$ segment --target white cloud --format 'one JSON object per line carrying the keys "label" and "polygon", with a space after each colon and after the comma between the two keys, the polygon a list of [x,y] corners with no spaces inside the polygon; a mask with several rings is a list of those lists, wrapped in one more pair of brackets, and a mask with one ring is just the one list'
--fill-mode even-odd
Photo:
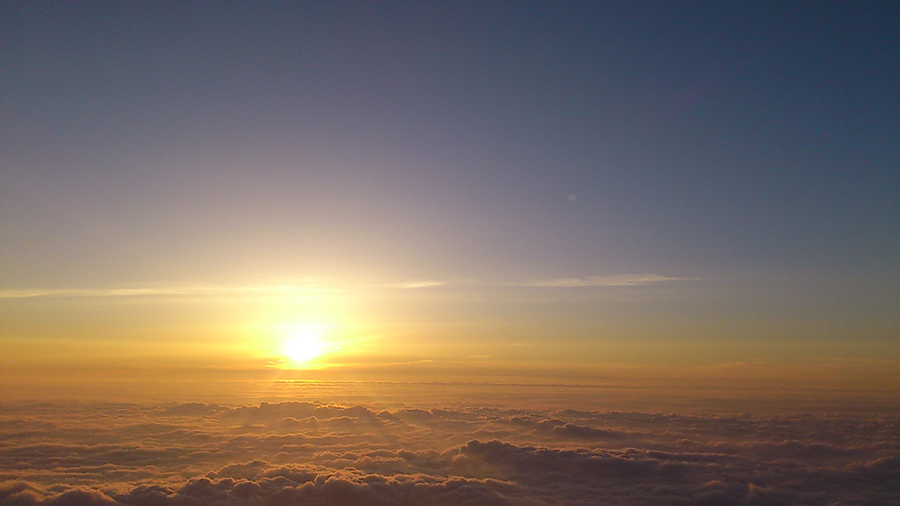
{"label": "white cloud", "polygon": [[645,274],[623,274],[600,276],[575,277],[540,280],[524,283],[522,283],[526,286],[559,288],[576,287],[619,287],[645,285],[657,284],[685,280],[685,278],[658,275],[658,274],[647,273]]}

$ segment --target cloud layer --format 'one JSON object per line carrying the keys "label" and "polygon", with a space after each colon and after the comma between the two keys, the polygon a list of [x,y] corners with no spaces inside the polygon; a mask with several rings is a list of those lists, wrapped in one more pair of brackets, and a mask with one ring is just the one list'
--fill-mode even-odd
{"label": "cloud layer", "polygon": [[900,420],[896,416],[864,417],[848,415],[730,416],[507,409],[478,405],[440,409],[380,409],[359,405],[342,406],[315,402],[282,402],[239,406],[199,403],[171,405],[105,404],[7,404],[0,417],[0,505],[105,505],[433,505],[652,505],[897,504],[900,482]]}

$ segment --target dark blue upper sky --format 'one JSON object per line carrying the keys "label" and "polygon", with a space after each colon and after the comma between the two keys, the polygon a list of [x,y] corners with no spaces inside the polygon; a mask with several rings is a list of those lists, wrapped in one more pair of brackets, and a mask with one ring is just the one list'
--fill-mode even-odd
{"label": "dark blue upper sky", "polygon": [[815,296],[836,296],[847,289],[876,294],[864,300],[890,306],[900,291],[900,78],[900,6],[894,2],[232,2],[4,2],[0,14],[0,129],[0,256],[0,282],[8,288],[134,285],[149,282],[199,282],[373,276],[408,279],[487,279],[503,281],[641,273],[692,279],[794,280]]}

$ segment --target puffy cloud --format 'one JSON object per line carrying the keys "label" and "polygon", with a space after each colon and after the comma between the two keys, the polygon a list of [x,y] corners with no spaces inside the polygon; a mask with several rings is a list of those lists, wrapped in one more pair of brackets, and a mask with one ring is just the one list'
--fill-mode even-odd
{"label": "puffy cloud", "polygon": [[737,416],[510,409],[473,405],[428,409],[406,406],[391,408],[311,402],[280,402],[241,406],[193,403],[172,406],[61,404],[7,405],[0,418],[0,505],[115,505],[180,506],[203,505],[359,504],[586,505],[602,504],[743,505],[796,504],[898,504],[896,490],[900,489],[900,435],[896,430],[900,417],[846,414],[787,416]]}
{"label": "puffy cloud", "polygon": [[17,505],[26,506],[39,504],[49,506],[115,506],[119,503],[99,490],[93,489],[70,488],[60,493],[54,494],[35,484],[27,482],[18,481],[0,483],[0,505]]}

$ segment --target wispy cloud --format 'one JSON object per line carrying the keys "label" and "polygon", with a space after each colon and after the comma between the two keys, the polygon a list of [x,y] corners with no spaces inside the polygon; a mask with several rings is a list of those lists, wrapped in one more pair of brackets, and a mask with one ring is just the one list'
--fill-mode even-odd
{"label": "wispy cloud", "polygon": [[323,293],[336,293],[355,288],[421,289],[458,285],[474,287],[508,286],[562,288],[573,287],[619,287],[658,284],[689,279],[655,274],[617,274],[615,275],[559,278],[509,282],[469,279],[462,281],[444,281],[433,279],[426,279],[379,285],[352,285],[342,284],[325,286],[320,284],[258,284],[238,285],[186,284],[151,287],[81,288],[25,289],[12,289],[0,290],[0,299],[54,298],[104,298],[137,297],[188,296],[202,297],[283,296]]}
{"label": "wispy cloud", "polygon": [[445,284],[445,282],[433,280],[422,280],[420,281],[415,281],[403,283],[399,285],[400,288],[409,289],[424,288],[440,286]]}
{"label": "wispy cloud", "polygon": [[0,290],[0,299],[18,299],[42,297],[66,297],[70,298],[93,297],[128,297],[151,296],[204,296],[293,295],[340,291],[335,289],[319,287],[290,285],[183,285],[159,287],[99,288],[53,289],[22,289]]}
{"label": "wispy cloud", "polygon": [[538,280],[522,283],[525,286],[558,288],[577,287],[619,287],[645,285],[657,284],[685,280],[685,278],[666,276],[649,273],[643,274],[621,274],[602,276],[573,277]]}
{"label": "wispy cloud", "polygon": [[511,286],[528,287],[566,288],[575,287],[619,287],[660,284],[688,280],[689,278],[662,275],[651,273],[634,274],[624,273],[625,274],[602,275],[594,275],[590,276],[510,281],[503,281],[479,279],[471,279],[450,281],[425,280],[402,283],[392,286],[406,289],[445,286],[454,285],[458,286],[481,287]]}

